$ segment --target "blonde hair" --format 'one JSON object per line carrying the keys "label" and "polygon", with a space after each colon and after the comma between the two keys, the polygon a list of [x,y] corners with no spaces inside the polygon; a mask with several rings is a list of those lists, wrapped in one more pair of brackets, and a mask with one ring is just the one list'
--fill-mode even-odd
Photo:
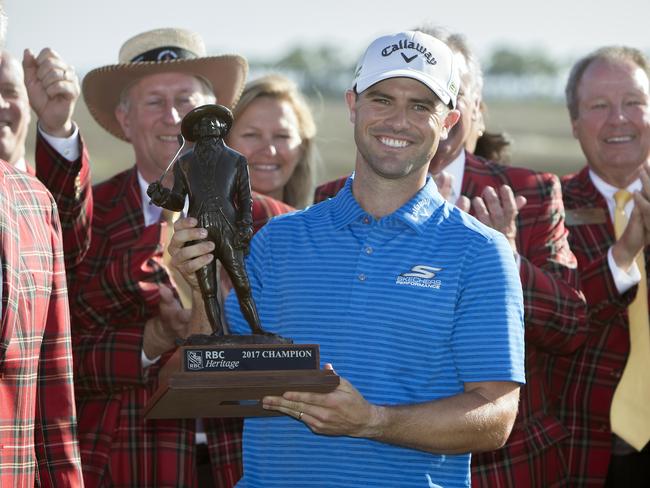
{"label": "blonde hair", "polygon": [[233,111],[235,123],[240,115],[258,98],[267,97],[288,102],[291,106],[298,120],[298,132],[302,141],[302,155],[296,166],[294,171],[284,187],[282,200],[289,205],[298,208],[303,208],[313,202],[313,194],[315,183],[315,175],[319,157],[315,144],[316,126],[310,109],[305,98],[298,89],[295,83],[280,74],[270,74],[262,77],[248,83]]}

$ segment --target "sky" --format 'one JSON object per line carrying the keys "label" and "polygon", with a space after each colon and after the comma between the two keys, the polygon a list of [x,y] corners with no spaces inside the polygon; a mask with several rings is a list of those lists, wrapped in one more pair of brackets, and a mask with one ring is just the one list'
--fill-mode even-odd
{"label": "sky", "polygon": [[484,58],[495,46],[508,45],[524,49],[542,48],[561,61],[571,61],[602,45],[624,43],[650,52],[650,0],[547,0],[539,1],[517,0],[465,0],[461,2],[446,0],[263,0],[211,0],[4,0],[9,22],[6,49],[18,56],[27,47],[36,52],[46,46],[54,49],[81,74],[98,66],[116,63],[120,44],[135,34],[158,27],[181,27],[193,30],[203,35],[209,54],[236,53],[255,60],[276,59],[295,45],[313,46],[324,44],[337,46],[345,58],[354,62],[373,39],[381,35],[409,29],[426,21],[465,34],[473,48]]}

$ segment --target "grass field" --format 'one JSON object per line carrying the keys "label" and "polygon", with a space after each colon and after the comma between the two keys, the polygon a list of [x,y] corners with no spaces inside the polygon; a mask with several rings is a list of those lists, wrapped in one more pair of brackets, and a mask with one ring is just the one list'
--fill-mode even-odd
{"label": "grass field", "polygon": [[[525,101],[493,101],[489,104],[489,131],[506,131],[514,141],[512,152],[512,164],[563,175],[576,170],[584,163],[579,146],[572,136],[566,109],[563,105],[549,102]],[[351,124],[348,118],[347,110],[342,100],[316,100],[311,102],[318,127],[318,144],[323,163],[318,175],[319,183],[349,173],[353,166],[355,152]],[[74,115],[90,151],[94,181],[99,182],[132,165],[133,157],[131,147],[108,134],[96,124],[81,100]],[[32,160],[34,137],[29,137],[28,158]]]}

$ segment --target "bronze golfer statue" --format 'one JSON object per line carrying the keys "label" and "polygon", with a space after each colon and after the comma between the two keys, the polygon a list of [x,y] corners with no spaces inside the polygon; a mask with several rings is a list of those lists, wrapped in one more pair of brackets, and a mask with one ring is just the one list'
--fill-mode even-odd
{"label": "bronze golfer statue", "polygon": [[182,211],[187,195],[189,202],[188,216],[197,218],[198,226],[208,230],[208,238],[215,243],[214,261],[196,272],[209,321],[215,335],[223,335],[226,329],[221,321],[221,310],[218,297],[217,260],[221,262],[230,277],[239,300],[240,307],[254,334],[270,335],[262,329],[244,264],[244,257],[248,254],[249,244],[253,234],[252,217],[252,201],[247,162],[244,157],[224,144],[223,139],[233,123],[233,116],[228,108],[217,104],[198,107],[187,114],[182,121],[181,132],[186,141],[195,142],[193,149],[182,155],[174,167],[174,184],[171,190],[162,186],[160,180],[150,184],[147,191],[152,203],[172,211]]}
{"label": "bronze golfer statue", "polygon": [[[214,242],[213,261],[196,272],[207,315],[214,334],[190,336],[174,353],[159,372],[159,387],[148,403],[145,412],[147,418],[187,418],[269,416],[279,413],[262,408],[261,399],[267,395],[279,395],[289,390],[320,392],[332,391],[339,383],[339,377],[330,369],[320,369],[319,345],[313,344],[293,344],[291,339],[263,331],[261,326],[244,263],[252,235],[252,202],[247,163],[245,157],[224,145],[223,138],[232,125],[232,113],[221,105],[206,105],[190,111],[182,121],[181,132],[186,141],[196,142],[193,149],[181,156],[174,168],[174,184],[171,190],[162,186],[162,178],[149,186],[147,192],[154,204],[173,211],[182,211],[187,196],[189,200],[188,216],[196,218],[199,226],[208,231],[208,239]],[[221,262],[231,279],[243,314],[250,326],[253,335],[229,335],[223,323],[217,289],[218,283],[217,260]]]}

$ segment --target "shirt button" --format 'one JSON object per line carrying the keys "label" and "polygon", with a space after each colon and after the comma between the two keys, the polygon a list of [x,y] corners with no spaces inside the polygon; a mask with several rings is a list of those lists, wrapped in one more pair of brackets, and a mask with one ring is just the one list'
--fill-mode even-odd
{"label": "shirt button", "polygon": [[370,220],[368,216],[365,216],[362,221],[364,225],[365,223],[366,225],[370,223]]}
{"label": "shirt button", "polygon": [[369,246],[366,246],[364,251],[365,251],[366,254],[369,255],[373,253],[373,248]]}
{"label": "shirt button", "polygon": [[363,281],[362,282],[366,280],[366,278],[367,278],[365,274],[362,273],[358,275],[358,276],[359,281]]}

